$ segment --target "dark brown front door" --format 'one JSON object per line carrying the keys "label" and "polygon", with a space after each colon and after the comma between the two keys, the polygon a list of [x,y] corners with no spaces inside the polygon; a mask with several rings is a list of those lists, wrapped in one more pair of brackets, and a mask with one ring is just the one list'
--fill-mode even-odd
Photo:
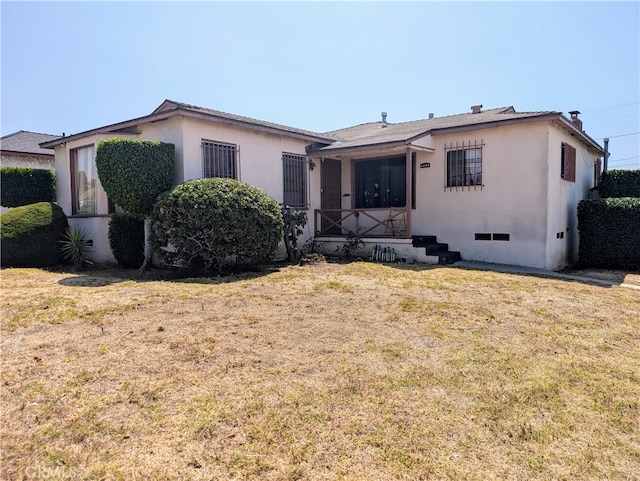
{"label": "dark brown front door", "polygon": [[[332,159],[323,159],[321,165],[321,209],[341,209],[341,161]],[[331,224],[340,220],[341,216],[340,212],[323,212],[321,223],[321,231],[325,234],[330,234],[341,235],[341,229],[339,225],[332,226]]]}

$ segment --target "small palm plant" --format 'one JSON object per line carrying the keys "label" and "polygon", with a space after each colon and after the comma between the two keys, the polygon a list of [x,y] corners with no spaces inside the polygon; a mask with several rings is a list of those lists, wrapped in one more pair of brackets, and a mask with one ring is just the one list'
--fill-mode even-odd
{"label": "small palm plant", "polygon": [[91,246],[87,240],[87,232],[79,227],[71,226],[68,227],[63,235],[63,240],[59,241],[62,245],[61,249],[65,259],[66,260],[79,267],[85,264],[92,264],[87,258],[87,255]]}

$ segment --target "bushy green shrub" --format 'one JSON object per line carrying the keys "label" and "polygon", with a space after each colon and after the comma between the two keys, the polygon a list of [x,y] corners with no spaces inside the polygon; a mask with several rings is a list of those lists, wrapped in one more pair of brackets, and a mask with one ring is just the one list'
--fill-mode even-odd
{"label": "bushy green shrub", "polygon": [[54,202],[56,199],[55,171],[44,169],[9,167],[0,167],[0,205],[7,207],[15,207],[42,202]]}
{"label": "bushy green shrub", "polygon": [[155,141],[132,139],[112,138],[99,142],[96,152],[96,165],[99,178],[104,190],[114,203],[120,206],[131,215],[141,218],[149,216],[153,209],[154,202],[159,194],[168,190],[173,186],[174,167],[174,145]]}
{"label": "bushy green shrub", "polygon": [[231,179],[208,178],[189,181],[160,196],[154,208],[152,219],[152,243],[162,254],[166,262],[190,268],[201,268],[208,272],[218,272],[233,265],[254,265],[268,261],[273,258],[283,234],[283,221],[278,203],[263,191],[249,184]]}
{"label": "bushy green shrub", "polygon": [[144,225],[143,221],[127,214],[114,214],[110,219],[108,232],[109,242],[114,256],[120,266],[128,268],[139,268],[142,264],[144,260]]}
{"label": "bushy green shrub", "polygon": [[18,207],[0,215],[1,233],[1,258],[2,266],[27,267],[43,267],[60,264],[63,259],[60,241],[68,226],[67,218],[61,208],[54,203],[42,202]]}
{"label": "bushy green shrub", "polygon": [[627,269],[640,269],[640,198],[609,198],[596,200],[583,200],[578,205],[579,253],[579,259],[580,265],[587,267],[618,268]]}
{"label": "bushy green shrub", "polygon": [[597,189],[602,198],[627,197],[640,197],[640,170],[609,170],[602,173],[601,179]]}

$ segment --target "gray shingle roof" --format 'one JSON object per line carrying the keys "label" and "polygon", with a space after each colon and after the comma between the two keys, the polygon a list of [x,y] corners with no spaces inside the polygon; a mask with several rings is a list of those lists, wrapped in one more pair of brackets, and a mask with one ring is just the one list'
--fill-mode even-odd
{"label": "gray shingle roof", "polygon": [[263,127],[284,132],[323,139],[329,141],[334,138],[315,132],[306,130],[283,125],[225,112],[170,100],[165,100],[152,114],[178,108],[220,119],[224,119],[243,124]]}
{"label": "gray shingle roof", "polygon": [[0,142],[0,149],[3,151],[34,154],[53,156],[52,150],[40,148],[39,144],[41,143],[59,138],[61,136],[25,131],[23,130],[1,137]]}
{"label": "gray shingle roof", "polygon": [[370,145],[407,141],[437,130],[498,122],[507,120],[528,119],[554,114],[562,115],[558,112],[549,111],[533,112],[517,112],[511,107],[486,110],[479,113],[467,113],[399,123],[395,124],[389,123],[383,129],[382,122],[373,122],[324,133],[325,136],[337,139],[335,143],[317,150],[325,151]]}

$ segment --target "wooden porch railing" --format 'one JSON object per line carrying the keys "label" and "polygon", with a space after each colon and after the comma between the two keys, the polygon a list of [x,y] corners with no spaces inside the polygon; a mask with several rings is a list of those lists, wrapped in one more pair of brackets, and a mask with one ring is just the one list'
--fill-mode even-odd
{"label": "wooden porch railing", "polygon": [[362,237],[386,237],[409,238],[411,234],[406,231],[406,218],[407,212],[406,208],[389,208],[385,209],[314,209],[315,218],[316,236],[345,236],[350,234]]}

